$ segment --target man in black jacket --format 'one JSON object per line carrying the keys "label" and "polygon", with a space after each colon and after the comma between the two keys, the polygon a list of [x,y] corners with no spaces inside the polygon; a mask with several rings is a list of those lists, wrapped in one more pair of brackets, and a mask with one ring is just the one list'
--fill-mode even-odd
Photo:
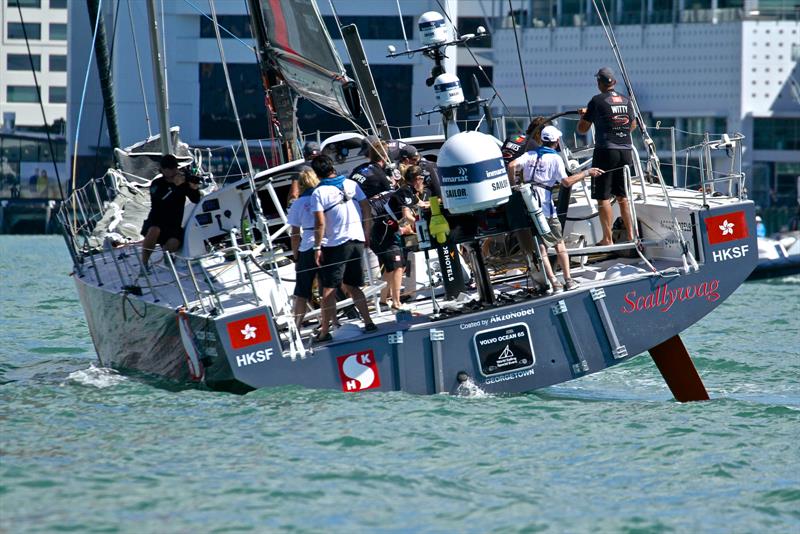
{"label": "man in black jacket", "polygon": [[161,176],[153,181],[150,186],[151,208],[147,218],[144,222],[141,233],[145,236],[142,246],[142,264],[146,268],[156,244],[160,244],[165,251],[174,252],[180,248],[183,237],[183,230],[182,225],[185,202],[187,198],[196,204],[201,197],[199,180],[187,180],[186,171],[179,171],[177,159],[174,155],[168,154],[162,157],[160,162]]}

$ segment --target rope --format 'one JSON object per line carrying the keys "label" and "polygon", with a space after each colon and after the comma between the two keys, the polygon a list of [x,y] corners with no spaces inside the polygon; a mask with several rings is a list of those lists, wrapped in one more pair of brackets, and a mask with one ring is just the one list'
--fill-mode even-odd
{"label": "rope", "polygon": [[231,37],[250,50],[254,52],[257,50],[252,46],[243,41],[229,30],[223,26],[214,21],[212,17],[205,13],[198,7],[188,0],[183,0],[183,1],[201,15],[212,22]]}

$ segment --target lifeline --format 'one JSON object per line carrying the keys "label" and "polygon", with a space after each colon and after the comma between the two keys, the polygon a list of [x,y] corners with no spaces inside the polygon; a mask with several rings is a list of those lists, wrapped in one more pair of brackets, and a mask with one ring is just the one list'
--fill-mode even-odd
{"label": "lifeline", "polygon": [[622,306],[621,311],[628,314],[638,311],[659,308],[661,312],[668,312],[674,304],[679,301],[691,300],[700,297],[704,297],[710,302],[716,302],[720,297],[717,291],[719,287],[719,280],[714,279],[709,282],[705,282],[675,289],[669,289],[668,284],[661,286],[653,293],[637,298],[635,290],[627,293],[624,297],[626,304]]}

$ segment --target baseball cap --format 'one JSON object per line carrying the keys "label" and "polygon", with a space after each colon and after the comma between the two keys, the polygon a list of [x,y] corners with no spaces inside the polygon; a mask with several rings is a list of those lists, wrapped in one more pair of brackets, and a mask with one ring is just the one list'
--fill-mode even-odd
{"label": "baseball cap", "polygon": [[525,150],[527,138],[524,134],[513,134],[508,136],[501,147],[501,151],[504,159],[508,160],[512,160],[522,154]]}
{"label": "baseball cap", "polygon": [[306,142],[303,148],[303,154],[304,158],[309,159],[309,158],[318,156],[320,153],[320,147],[318,143],[314,142]]}
{"label": "baseball cap", "polygon": [[557,128],[553,126],[547,126],[542,129],[541,136],[542,141],[549,142],[553,142],[558,140],[562,136],[562,132]]}
{"label": "baseball cap", "polygon": [[616,81],[615,76],[613,70],[607,67],[603,67],[596,73],[595,77],[600,81],[606,84],[612,83]]}
{"label": "baseball cap", "polygon": [[368,154],[370,147],[378,147],[380,143],[380,139],[374,135],[367,135],[362,141],[361,148],[358,154],[360,157]]}
{"label": "baseball cap", "polygon": [[419,155],[418,151],[415,146],[410,144],[406,144],[400,148],[399,154],[399,158],[414,158]]}

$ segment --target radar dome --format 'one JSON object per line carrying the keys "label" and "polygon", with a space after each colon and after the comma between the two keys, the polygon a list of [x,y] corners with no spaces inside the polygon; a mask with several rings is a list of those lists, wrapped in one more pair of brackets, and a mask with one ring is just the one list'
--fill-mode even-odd
{"label": "radar dome", "polygon": [[444,17],[439,13],[435,11],[429,11],[421,15],[418,21],[420,36],[423,46],[438,45],[446,42],[451,38],[447,29]]}
{"label": "radar dome", "polygon": [[437,162],[444,206],[452,213],[459,214],[492,208],[507,202],[511,194],[511,188],[500,148],[493,137],[479,132],[469,131],[453,135],[441,147]]}
{"label": "radar dome", "polygon": [[449,73],[444,73],[435,78],[434,87],[435,97],[438,105],[443,108],[453,106],[460,104],[464,101],[464,96],[460,81],[456,75]]}

